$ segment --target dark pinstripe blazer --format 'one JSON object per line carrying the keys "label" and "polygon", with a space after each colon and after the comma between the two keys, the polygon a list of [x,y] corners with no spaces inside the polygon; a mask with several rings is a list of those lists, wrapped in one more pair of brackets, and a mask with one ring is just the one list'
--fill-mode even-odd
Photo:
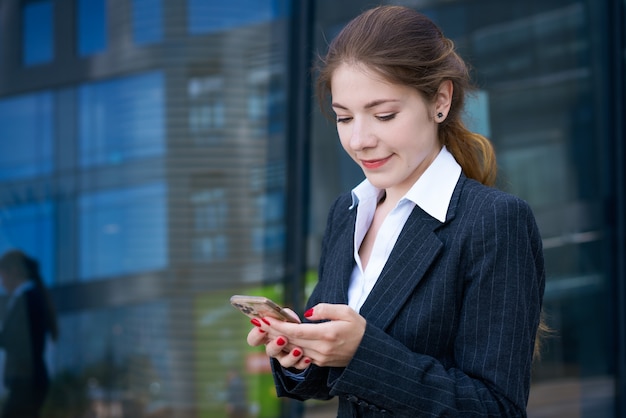
{"label": "dark pinstripe blazer", "polygon": [[[339,397],[338,417],[455,417],[486,416],[501,417],[524,416],[528,398],[533,347],[539,319],[545,280],[541,239],[531,210],[525,202],[511,195],[482,185],[461,175],[453,194],[444,224],[417,207],[411,213],[375,286],[359,313],[367,319],[365,334],[350,364],[344,368],[309,367],[303,383],[286,377],[278,364],[273,364],[278,395],[301,399]],[[346,304],[350,276],[355,263],[353,257],[353,241],[356,210],[350,210],[351,196],[347,193],[338,198],[331,208],[323,241],[318,283],[307,305],[311,307],[320,302]]]}

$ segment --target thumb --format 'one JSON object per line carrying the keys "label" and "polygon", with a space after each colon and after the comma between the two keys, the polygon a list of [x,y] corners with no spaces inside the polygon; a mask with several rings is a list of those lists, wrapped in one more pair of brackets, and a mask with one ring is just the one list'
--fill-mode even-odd
{"label": "thumb", "polygon": [[307,310],[304,314],[305,318],[311,321],[336,320],[347,320],[350,315],[357,314],[350,306],[343,304],[336,304],[320,303]]}

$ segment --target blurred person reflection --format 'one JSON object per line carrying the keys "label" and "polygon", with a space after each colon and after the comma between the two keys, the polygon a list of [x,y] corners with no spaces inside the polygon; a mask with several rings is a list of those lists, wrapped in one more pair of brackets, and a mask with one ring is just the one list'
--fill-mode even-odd
{"label": "blurred person reflection", "polygon": [[0,259],[0,281],[9,296],[0,331],[0,348],[5,351],[4,382],[9,392],[0,413],[0,418],[37,418],[45,400],[49,385],[49,378],[44,358],[46,339],[48,332],[54,341],[58,335],[58,328],[55,309],[40,274],[38,262],[19,250],[12,250],[5,253]]}

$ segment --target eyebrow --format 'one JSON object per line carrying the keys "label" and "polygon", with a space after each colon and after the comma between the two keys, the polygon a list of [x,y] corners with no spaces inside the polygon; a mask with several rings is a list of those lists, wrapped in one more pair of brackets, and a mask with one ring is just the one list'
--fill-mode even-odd
{"label": "eyebrow", "polygon": [[[366,109],[370,109],[379,105],[392,102],[399,102],[399,100],[391,99],[379,99],[367,103],[364,107]],[[333,101],[332,106],[333,108],[337,108],[345,110],[348,110],[348,108],[338,103],[334,102]]]}

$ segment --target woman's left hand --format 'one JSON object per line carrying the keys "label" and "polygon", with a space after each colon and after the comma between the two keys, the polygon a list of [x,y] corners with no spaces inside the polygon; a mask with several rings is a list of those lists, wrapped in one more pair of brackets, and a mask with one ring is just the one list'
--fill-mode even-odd
{"label": "woman's left hand", "polygon": [[322,303],[315,306],[304,314],[309,321],[325,321],[327,322],[296,324],[284,322],[269,318],[270,326],[264,327],[271,337],[285,336],[291,345],[301,347],[306,357],[310,358],[313,364],[324,367],[346,367],[354,355],[362,339],[367,321],[360,315],[347,305]]}

